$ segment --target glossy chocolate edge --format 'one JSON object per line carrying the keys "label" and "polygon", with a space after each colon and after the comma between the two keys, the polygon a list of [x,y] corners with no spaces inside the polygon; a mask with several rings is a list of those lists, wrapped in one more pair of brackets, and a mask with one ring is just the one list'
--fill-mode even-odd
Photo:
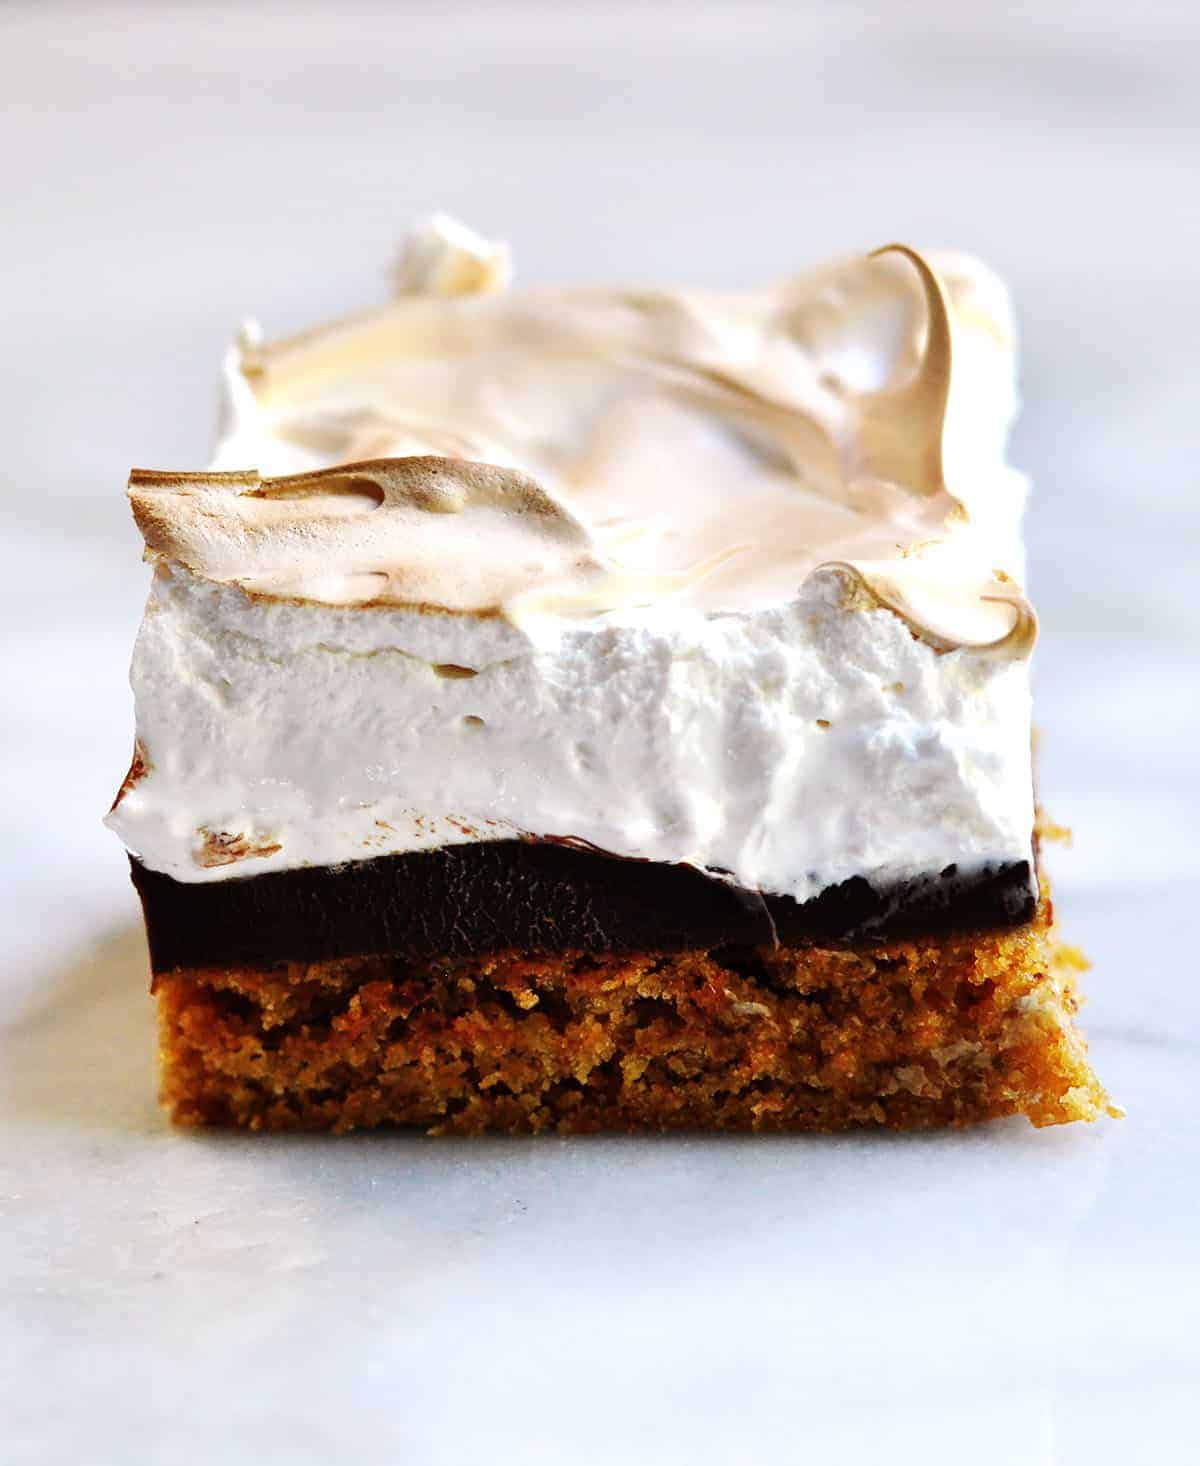
{"label": "glossy chocolate edge", "polygon": [[376,858],[333,867],[304,868],[204,883],[183,883],[131,859],[132,880],[143,904],[153,972],[219,966],[267,967],[284,961],[315,962],[355,956],[391,954],[413,960],[470,958],[501,951],[615,953],[877,941],[1019,925],[1033,918],[1038,897],[1030,863],[1013,862],[966,874],[954,867],[880,891],[860,876],[829,887],[807,902],[749,891],[691,867],[629,860],[560,844],[513,840],[470,844]]}

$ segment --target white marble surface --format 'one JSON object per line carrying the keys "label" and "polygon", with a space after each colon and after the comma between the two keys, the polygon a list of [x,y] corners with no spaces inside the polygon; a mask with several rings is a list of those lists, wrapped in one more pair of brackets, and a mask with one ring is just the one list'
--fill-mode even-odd
{"label": "white marble surface", "polygon": [[[1197,1459],[1200,988],[1187,942],[1196,897],[1198,440],[1200,28],[1193,5],[917,3],[900,6],[188,6],[7,4],[0,12],[4,195],[0,493],[3,618],[0,1138],[0,1458],[6,1463],[701,1463],[1176,1463]],[[444,206],[512,239],[524,277],[754,279],[833,249],[900,238],[978,248],[1012,277],[1025,320],[1027,407],[1016,450],[1039,484],[1029,535],[1045,630],[1039,661],[1045,799],[1078,840],[1054,861],[1063,918],[1095,960],[1087,1019],[1097,1065],[1129,1116],[1091,1129],[1036,1133],[1018,1124],[920,1139],[429,1142],[411,1138],[261,1140],[172,1134],[155,1109],[143,947],[119,849],[98,824],[129,750],[126,660],[145,583],[120,493],[127,467],[195,465],[206,451],[215,360],[230,329],[250,309],[276,331],[378,296],[383,262],[410,213]]]}

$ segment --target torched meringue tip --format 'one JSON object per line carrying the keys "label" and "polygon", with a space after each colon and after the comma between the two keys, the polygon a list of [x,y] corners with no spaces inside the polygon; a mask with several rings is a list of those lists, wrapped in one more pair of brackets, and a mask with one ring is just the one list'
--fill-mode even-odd
{"label": "torched meringue tip", "polygon": [[835,573],[845,578],[851,596],[866,596],[867,603],[885,607],[904,619],[914,634],[941,653],[961,649],[1012,659],[1023,659],[1031,655],[1037,636],[1037,617],[1031,602],[1003,573],[987,575],[956,574],[943,570],[934,573],[918,559],[904,559],[880,562],[827,562],[818,573]]}
{"label": "torched meringue tip", "polygon": [[871,260],[897,254],[908,260],[919,276],[926,312],[926,328],[918,365],[910,380],[865,398],[869,429],[863,432],[864,472],[900,482],[916,493],[933,495],[947,490],[943,460],[943,438],[953,370],[952,310],[939,277],[924,257],[905,244],[891,243],[871,252]]}
{"label": "torched meringue tip", "polygon": [[128,487],[134,515],[152,558],[180,564],[198,576],[237,586],[253,595],[340,605],[409,606],[495,615],[533,579],[551,581],[601,570],[588,530],[526,474],[492,465],[432,456],[369,461],[269,479],[255,472],[185,475],[135,471]]}

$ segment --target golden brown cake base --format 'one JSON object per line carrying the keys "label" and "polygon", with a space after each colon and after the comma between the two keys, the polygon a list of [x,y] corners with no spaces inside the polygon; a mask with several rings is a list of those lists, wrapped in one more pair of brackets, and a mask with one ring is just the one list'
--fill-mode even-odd
{"label": "golden brown cake base", "polygon": [[1023,1113],[1037,1126],[1096,1118],[1108,1105],[1072,1019],[1077,1005],[1073,979],[1083,960],[1052,940],[1049,900],[1043,899],[1037,919],[1019,928],[884,943],[619,955],[501,953],[469,960],[412,962],[381,956],[251,969],[177,970],[157,975],[164,1101],[177,1123],[277,1130],[417,1126],[434,1133],[695,1129],[832,1131],[858,1126],[922,1129]]}

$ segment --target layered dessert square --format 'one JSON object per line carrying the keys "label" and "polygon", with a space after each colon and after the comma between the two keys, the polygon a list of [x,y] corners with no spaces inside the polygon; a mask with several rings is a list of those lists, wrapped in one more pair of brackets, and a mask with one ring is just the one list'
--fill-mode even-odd
{"label": "layered dessert square", "polygon": [[515,289],[506,250],[441,217],[413,233],[388,305],[278,344],[246,329],[226,362],[224,430],[207,472],[134,471],[129,492],[154,576],[133,662],[136,754],[108,821],[127,846],[146,921],[160,1021],[163,1099],[177,1122],[275,1129],[410,1126],[445,1132],[691,1128],[835,1130],[853,1126],[930,1127],[1022,1113],[1037,1125],[1097,1117],[1108,1105],[1075,1025],[1077,957],[1058,945],[1035,844],[1029,669],[1037,619],[1021,588],[1024,480],[1004,459],[1015,404],[1013,326],[1004,287],[974,259],[888,246],[758,290]]}

